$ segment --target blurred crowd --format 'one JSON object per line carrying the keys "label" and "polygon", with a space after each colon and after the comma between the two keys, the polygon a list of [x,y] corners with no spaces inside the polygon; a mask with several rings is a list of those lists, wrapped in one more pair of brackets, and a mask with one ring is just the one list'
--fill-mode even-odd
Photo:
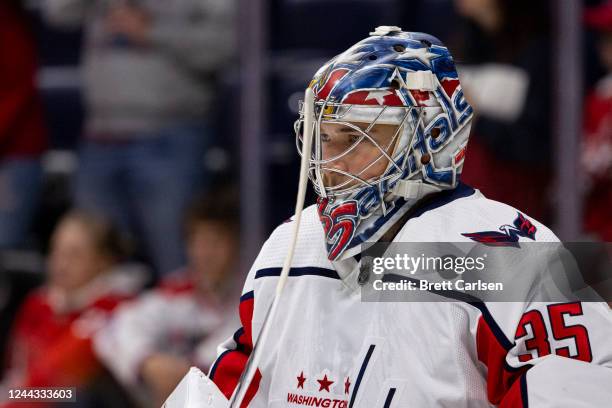
{"label": "blurred crowd", "polygon": [[[240,205],[248,205],[248,197],[239,197],[239,116],[240,66],[241,42],[236,0],[1,0],[0,5],[0,347],[0,396],[9,387],[77,386],[77,407],[158,407],[192,364],[206,371],[215,359],[217,344],[235,333],[239,292],[246,271],[240,269]],[[267,6],[266,100],[265,164],[271,179],[265,187],[269,203],[265,217],[268,231],[291,215],[297,181],[298,157],[294,150],[293,128],[299,95],[318,66],[380,25],[398,25],[405,30],[428,32],[444,40],[456,57],[464,90],[476,113],[463,179],[489,197],[519,208],[540,221],[554,225],[553,189],[564,180],[555,180],[553,168],[555,145],[552,120],[553,2],[537,0],[269,0]],[[612,1],[584,1],[583,32],[584,125],[579,153],[584,238],[612,242]],[[335,19],[351,20],[353,24],[337,27]]]}

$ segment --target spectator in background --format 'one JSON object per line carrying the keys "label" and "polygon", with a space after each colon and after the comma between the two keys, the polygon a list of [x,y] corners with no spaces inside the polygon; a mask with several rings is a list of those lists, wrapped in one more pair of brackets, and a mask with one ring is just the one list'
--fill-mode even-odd
{"label": "spectator in background", "polygon": [[61,220],[53,234],[47,272],[47,281],[45,285],[29,295],[17,314],[10,339],[8,369],[3,382],[6,387],[39,387],[62,386],[78,387],[81,397],[84,389],[100,371],[101,367],[94,354],[90,338],[105,322],[112,310],[122,301],[134,295],[141,288],[144,281],[144,275],[120,263],[125,253],[117,231],[107,222],[95,216],[75,211]]}
{"label": "spectator in background", "polygon": [[156,288],[120,308],[109,325],[98,333],[95,340],[96,350],[101,359],[122,383],[139,398],[149,400],[147,406],[160,406],[192,364],[206,371],[215,359],[217,345],[232,334],[235,323],[233,313],[236,296],[241,289],[236,285],[239,279],[235,272],[238,265],[238,204],[232,193],[209,194],[207,199],[195,202],[186,216],[186,234],[188,261],[187,267],[169,276]]}
{"label": "spectator in background", "polygon": [[608,242],[612,242],[612,76],[612,2],[608,1],[602,5],[586,10],[585,19],[587,26],[598,32],[598,52],[600,60],[608,73],[596,85],[587,97],[585,105],[585,131],[583,143],[582,164],[588,178],[587,183],[585,202],[585,231],[596,235],[598,239]]}
{"label": "spectator in background", "polygon": [[458,36],[463,42],[456,46],[462,85],[467,98],[473,106],[477,116],[474,121],[472,135],[468,148],[468,158],[461,179],[479,188],[489,197],[523,209],[534,217],[544,222],[549,219],[548,196],[551,152],[550,95],[550,64],[548,2],[524,0],[454,0],[458,14],[466,20],[463,36]]}
{"label": "spectator in background", "polygon": [[14,248],[24,245],[30,225],[39,201],[42,181],[42,172],[40,159],[47,146],[46,132],[41,103],[36,85],[37,60],[34,41],[28,29],[28,22],[19,0],[1,0],[0,5],[0,249]]}
{"label": "spectator in background", "polygon": [[76,202],[80,208],[101,210],[143,240],[145,252],[152,261],[158,273],[164,274],[182,265],[184,248],[180,228],[181,215],[196,189],[204,188],[203,159],[205,151],[213,136],[208,118],[209,110],[216,97],[214,75],[228,60],[236,48],[233,43],[232,0],[189,0],[175,1],[139,0],[46,0],[46,13],[50,23],[72,27],[85,22],[85,41],[83,62],[85,102],[88,114],[76,185]]}

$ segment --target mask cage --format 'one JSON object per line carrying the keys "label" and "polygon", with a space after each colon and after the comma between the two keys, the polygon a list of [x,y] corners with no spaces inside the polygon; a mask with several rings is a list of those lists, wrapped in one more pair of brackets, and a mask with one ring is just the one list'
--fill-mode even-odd
{"label": "mask cage", "polygon": [[[421,107],[365,105],[345,104],[326,101],[316,101],[314,111],[313,141],[308,174],[316,193],[321,197],[332,198],[351,195],[367,187],[380,186],[406,176],[409,156],[408,152],[411,148],[419,127],[423,128],[423,112]],[[323,159],[323,144],[321,127],[323,123],[341,125],[351,129],[359,136],[348,148],[332,157]],[[379,154],[355,173],[350,172],[334,167],[334,163],[340,160],[345,160],[362,143],[369,143],[374,148],[378,149]],[[384,147],[374,139],[370,132],[377,124],[384,124],[398,126],[393,135]],[[294,125],[296,136],[296,144],[300,157],[303,153],[302,136],[304,125],[304,103],[300,101],[299,118]],[[364,173],[381,160],[388,160],[385,171],[381,174],[367,179],[363,177]],[[343,175],[343,181],[335,185],[325,185],[324,176],[327,172]],[[364,129],[356,125],[356,122],[368,124]]]}

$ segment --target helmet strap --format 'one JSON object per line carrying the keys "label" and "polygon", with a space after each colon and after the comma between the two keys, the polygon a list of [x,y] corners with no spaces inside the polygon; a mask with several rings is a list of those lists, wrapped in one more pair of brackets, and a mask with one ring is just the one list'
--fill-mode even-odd
{"label": "helmet strap", "polygon": [[399,180],[391,189],[391,193],[403,198],[409,202],[415,202],[428,195],[433,193],[443,191],[440,187],[418,180]]}

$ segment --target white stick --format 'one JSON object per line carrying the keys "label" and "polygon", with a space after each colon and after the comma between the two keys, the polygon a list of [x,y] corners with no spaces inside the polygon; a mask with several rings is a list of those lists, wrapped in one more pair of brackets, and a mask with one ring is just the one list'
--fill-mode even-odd
{"label": "white stick", "polygon": [[240,407],[248,389],[248,387],[254,377],[260,361],[262,350],[267,341],[269,329],[276,314],[280,298],[286,283],[290,270],[297,241],[300,224],[308,183],[309,160],[311,155],[312,143],[312,133],[314,121],[314,94],[312,89],[308,88],[305,93],[304,108],[304,130],[299,185],[296,204],[292,238],[276,288],[276,292],[271,306],[265,318],[258,338],[243,372],[230,401],[229,408],[236,408]]}

